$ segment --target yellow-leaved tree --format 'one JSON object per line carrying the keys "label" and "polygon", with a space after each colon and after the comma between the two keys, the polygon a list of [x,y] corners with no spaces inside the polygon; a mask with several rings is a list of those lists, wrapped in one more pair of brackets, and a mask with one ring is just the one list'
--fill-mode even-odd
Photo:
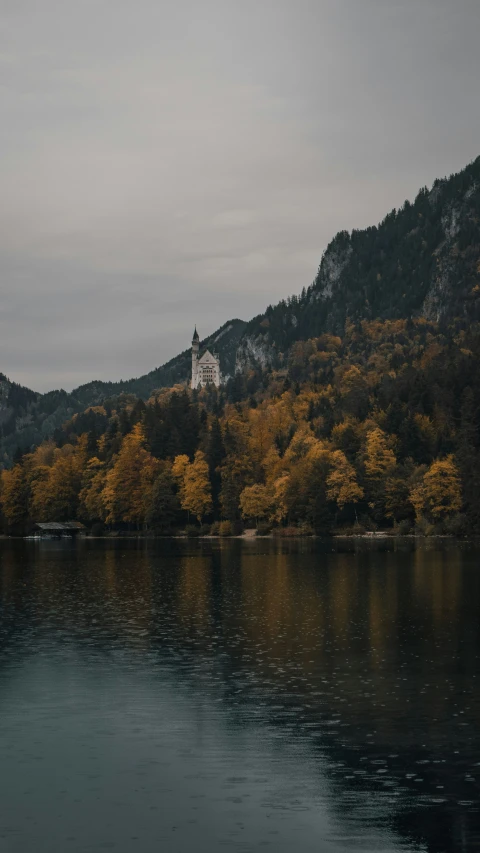
{"label": "yellow-leaved tree", "polygon": [[268,515],[272,502],[272,497],[266,486],[261,484],[256,484],[245,487],[240,496],[240,507],[242,515],[244,519],[254,519],[258,525],[258,519],[263,519]]}
{"label": "yellow-leaved tree", "polygon": [[330,459],[331,469],[326,479],[327,489],[327,496],[329,500],[335,500],[340,510],[343,509],[345,505],[350,504],[356,505],[364,496],[364,491],[357,481],[355,469],[351,465],[342,451],[337,450],[331,453]]}
{"label": "yellow-leaved tree", "polygon": [[366,478],[366,488],[368,504],[372,512],[374,520],[381,523],[385,513],[386,487],[387,482],[395,470],[397,462],[392,446],[392,438],[387,436],[381,428],[377,427],[367,433],[364,457],[364,466]]}
{"label": "yellow-leaved tree", "polygon": [[106,521],[114,523],[123,522],[139,525],[144,523],[146,513],[150,503],[152,489],[154,480],[158,470],[158,462],[145,448],[145,437],[142,425],[138,423],[133,427],[132,431],[125,436],[120,450],[113,466],[107,473],[105,485],[102,495],[102,499],[107,512]]}
{"label": "yellow-leaved tree", "polygon": [[273,484],[273,512],[272,517],[276,522],[282,523],[287,518],[289,510],[288,494],[291,482],[290,474],[285,473],[275,480]]}
{"label": "yellow-leaved tree", "polygon": [[367,435],[365,457],[364,464],[367,477],[372,480],[383,480],[392,473],[396,465],[396,457],[388,442],[386,434],[378,427],[369,431]]}
{"label": "yellow-leaved tree", "polygon": [[422,481],[410,492],[410,500],[415,509],[417,521],[424,518],[433,523],[444,521],[458,513],[462,507],[462,493],[460,475],[452,454],[443,459],[434,461],[424,475]]}
{"label": "yellow-leaved tree", "polygon": [[51,456],[36,452],[32,454],[27,464],[30,473],[32,497],[31,504],[31,513],[34,520],[39,521],[68,521],[76,518],[84,468],[87,457],[87,434],[79,437],[76,445],[66,444],[60,448],[56,448]]}
{"label": "yellow-leaved tree", "polygon": [[185,495],[185,479],[186,473],[190,465],[189,458],[186,454],[181,454],[176,457],[173,463],[172,470],[172,474],[177,484],[179,497],[182,508]]}
{"label": "yellow-leaved tree", "polygon": [[79,497],[79,515],[86,520],[91,521],[104,521],[106,516],[106,510],[103,498],[103,494],[106,481],[106,471],[105,464],[95,456],[88,461],[86,466],[82,486]]}
{"label": "yellow-leaved tree", "polygon": [[209,476],[209,470],[205,455],[202,451],[198,450],[195,454],[194,460],[191,464],[186,455],[177,456],[174,462],[172,470],[173,475],[179,484],[179,495],[182,508],[196,517],[200,524],[203,517],[212,511],[211,486]]}
{"label": "yellow-leaved tree", "polygon": [[13,468],[2,472],[2,494],[1,499],[3,514],[10,529],[21,528],[27,522],[29,511],[29,486],[26,474],[25,467],[21,464],[15,464]]}

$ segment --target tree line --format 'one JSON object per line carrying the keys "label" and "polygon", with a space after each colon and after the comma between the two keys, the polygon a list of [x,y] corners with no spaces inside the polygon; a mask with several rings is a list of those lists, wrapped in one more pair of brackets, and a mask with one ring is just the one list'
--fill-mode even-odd
{"label": "tree line", "polygon": [[14,466],[2,472],[0,497],[4,532],[26,533],[34,522],[79,520],[97,532],[105,530],[146,530],[165,535],[183,529],[217,533],[239,532],[245,524],[266,532],[271,529],[323,534],[389,528],[402,532],[471,534],[480,531],[480,496],[476,493],[480,474],[480,414],[476,396],[479,384],[480,329],[458,323],[446,330],[420,319],[346,323],[343,337],[327,334],[293,344],[278,370],[251,371],[235,377],[221,390],[210,387],[195,393],[180,385],[156,393],[146,402],[131,395],[120,395],[71,418],[54,436],[26,454],[18,454]]}

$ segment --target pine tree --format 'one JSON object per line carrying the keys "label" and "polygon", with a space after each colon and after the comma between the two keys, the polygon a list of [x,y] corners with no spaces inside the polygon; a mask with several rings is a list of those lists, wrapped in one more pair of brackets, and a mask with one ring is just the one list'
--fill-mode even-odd
{"label": "pine tree", "polygon": [[146,511],[145,519],[147,524],[156,532],[165,534],[170,532],[175,522],[176,515],[180,507],[178,498],[174,491],[172,476],[166,471],[162,471],[155,480],[152,489],[149,504]]}
{"label": "pine tree", "polygon": [[220,423],[218,417],[215,417],[212,422],[208,438],[207,451],[206,456],[208,464],[212,494],[213,514],[218,518],[220,511],[220,494],[222,482],[221,477],[221,467],[226,455]]}

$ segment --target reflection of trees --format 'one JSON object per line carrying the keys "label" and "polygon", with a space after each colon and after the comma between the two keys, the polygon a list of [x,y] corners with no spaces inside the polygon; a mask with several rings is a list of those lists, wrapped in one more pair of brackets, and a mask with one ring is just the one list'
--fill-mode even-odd
{"label": "reflection of trees", "polygon": [[179,620],[187,630],[192,627],[198,632],[206,629],[210,621],[211,599],[211,585],[210,560],[204,556],[190,554],[182,557],[178,571],[177,600],[177,612]]}
{"label": "reflection of trees", "polygon": [[[45,542],[33,543],[11,542],[2,544],[2,559],[0,577],[3,603],[15,607],[15,630],[31,635],[33,631],[45,631],[47,626],[61,633],[62,638],[71,644],[94,638],[99,651],[120,638],[129,645],[145,646],[152,617],[151,610],[152,583],[150,559],[144,543],[139,547],[134,543],[96,543],[80,542],[73,546],[69,543]],[[35,648],[33,644],[24,649],[25,655],[34,653]]]}
{"label": "reflection of trees", "polygon": [[[124,548],[125,543],[120,543],[120,548],[106,549],[99,567],[98,584],[97,590],[93,590],[94,595],[93,608],[96,602],[96,592],[100,593],[106,625],[110,625],[114,632],[129,644],[141,648],[149,645],[152,622],[152,576],[153,572],[148,547],[135,543],[138,547]],[[88,585],[88,574],[84,582]]]}
{"label": "reflection of trees", "polygon": [[457,611],[462,582],[462,559],[460,550],[448,548],[442,551],[433,551],[428,548],[418,548],[414,555],[414,581],[417,595],[421,597],[427,610],[430,601],[432,621],[437,627],[441,627],[442,623],[449,619],[451,613]]}
{"label": "reflection of trees", "polygon": [[[236,647],[229,650],[236,670],[243,659],[249,674],[256,673],[255,685],[263,685],[260,696],[277,709],[266,715],[272,724],[286,725],[292,737],[290,708],[294,708],[299,734],[305,736],[304,724],[312,736],[312,748],[332,757],[331,779],[337,793],[339,812],[362,808],[362,798],[358,799],[358,781],[345,782],[348,771],[361,773],[367,790],[388,793],[370,762],[382,759],[388,771],[385,781],[403,793],[403,805],[396,825],[403,835],[433,840],[431,849],[457,849],[458,821],[464,819],[472,829],[474,816],[459,817],[457,799],[476,797],[477,786],[462,792],[464,774],[471,769],[471,740],[478,727],[479,706],[471,689],[479,638],[475,635],[473,645],[462,642],[465,630],[463,617],[465,566],[459,549],[434,551],[420,547],[413,559],[409,552],[314,555],[304,556],[279,549],[269,556],[243,551],[241,565],[242,583],[239,610],[231,631],[243,637],[240,657]],[[452,802],[452,808],[432,804],[417,817],[418,795]],[[453,770],[452,743],[462,756]],[[478,601],[478,582],[472,574],[474,587],[472,601]],[[405,779],[413,769],[412,778],[421,776],[421,784]]]}
{"label": "reflection of trees", "polygon": [[11,602],[15,586],[15,580],[17,572],[17,565],[12,548],[7,546],[3,542],[0,581],[0,586],[1,600],[4,605]]}
{"label": "reflection of trees", "polygon": [[[465,774],[471,772],[480,719],[480,688],[476,683],[480,640],[477,607],[480,585],[475,552],[447,545],[441,549],[420,545],[411,553],[389,542],[382,552],[370,546],[360,548],[289,543],[135,543],[122,541],[111,543],[83,543],[73,548],[3,543],[0,582],[5,645],[22,649],[22,636],[53,627],[81,653],[84,647],[98,656],[116,646],[134,651],[139,661],[146,646],[155,651],[154,661],[169,662],[179,679],[191,679],[196,690],[219,691],[233,720],[244,725],[250,709],[261,710],[262,724],[278,727],[286,738],[299,737],[313,759],[327,757],[332,796],[339,811],[362,814],[366,796],[396,791],[395,826],[404,836],[431,839],[431,849],[460,850],[461,818],[466,821],[465,838],[479,820],[466,806],[463,813],[456,801],[478,799],[478,786],[473,782],[465,790]],[[416,808],[419,795],[439,798],[438,790],[447,803]],[[387,773],[381,777],[374,762],[384,760]],[[423,779],[420,784],[405,776],[412,771]],[[161,657],[165,646],[177,654]],[[32,653],[33,644],[27,641],[24,654]]]}

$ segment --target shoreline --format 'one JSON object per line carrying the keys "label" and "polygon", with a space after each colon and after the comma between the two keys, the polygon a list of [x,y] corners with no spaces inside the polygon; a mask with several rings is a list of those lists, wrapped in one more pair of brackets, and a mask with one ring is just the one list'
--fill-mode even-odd
{"label": "shoreline", "polygon": [[199,541],[226,541],[236,540],[253,542],[262,540],[279,541],[284,542],[313,540],[362,540],[366,541],[393,540],[432,540],[471,541],[480,540],[480,534],[457,536],[450,534],[438,534],[430,536],[423,534],[403,534],[385,531],[357,534],[349,534],[335,533],[330,535],[302,534],[291,536],[285,536],[273,534],[259,535],[253,534],[248,531],[242,534],[226,536],[213,536],[208,534],[196,536],[178,535],[156,536],[151,534],[137,533],[126,533],[99,535],[81,535],[77,537],[20,536],[0,534],[0,540],[11,541],[15,540],[30,541],[118,541],[167,541],[171,540],[192,542]]}

